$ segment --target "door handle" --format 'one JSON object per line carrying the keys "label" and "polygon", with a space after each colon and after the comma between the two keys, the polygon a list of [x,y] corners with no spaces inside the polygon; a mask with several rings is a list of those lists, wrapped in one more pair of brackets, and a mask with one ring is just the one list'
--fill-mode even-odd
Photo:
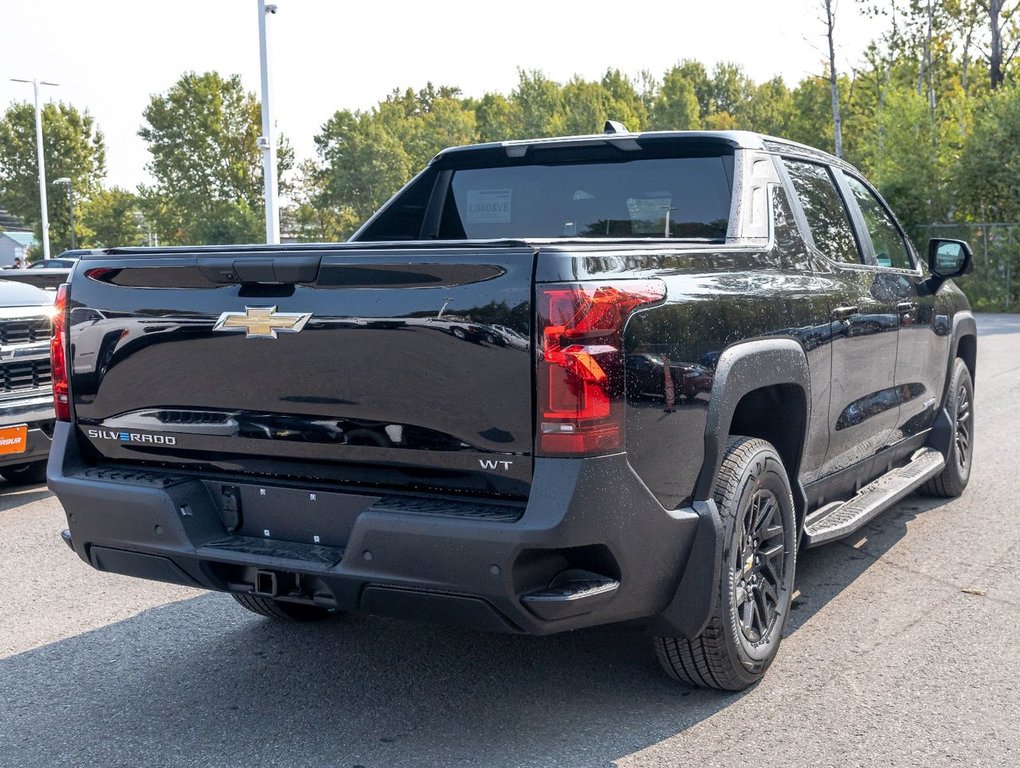
{"label": "door handle", "polygon": [[911,312],[917,309],[918,303],[914,302],[904,301],[906,302],[901,302],[896,305],[896,308],[899,313],[904,314]]}
{"label": "door handle", "polygon": [[842,307],[838,307],[832,310],[831,314],[834,320],[845,320],[859,313],[859,309],[858,306],[846,306]]}

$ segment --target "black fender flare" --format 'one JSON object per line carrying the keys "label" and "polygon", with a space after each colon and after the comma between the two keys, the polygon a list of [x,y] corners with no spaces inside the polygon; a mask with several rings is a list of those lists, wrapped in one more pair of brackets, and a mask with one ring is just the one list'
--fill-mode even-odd
{"label": "black fender flare", "polygon": [[802,346],[794,339],[777,338],[750,341],[731,346],[722,353],[717,364],[707,417],[704,440],[704,461],[694,489],[694,499],[712,499],[712,490],[725,450],[733,417],[738,404],[744,396],[755,390],[778,385],[794,385],[803,389],[808,422],[810,418],[811,396],[810,375],[806,356]]}
{"label": "black fender flare", "polygon": [[[946,404],[949,394],[949,386],[956,360],[959,355],[960,340],[967,336],[977,338],[977,330],[976,321],[972,313],[966,310],[961,310],[954,313],[950,347],[950,353],[947,360],[946,371],[941,403],[927,443],[928,446],[940,451],[944,457],[949,457],[954,436],[952,418],[946,409]],[[977,371],[972,371],[973,378]]]}
{"label": "black fender flare", "polygon": [[[977,337],[977,323],[971,311],[961,310],[954,313],[950,349],[950,353],[947,363],[945,384],[948,385],[952,372],[955,360],[958,356],[961,339],[968,336]],[[944,391],[943,400],[944,405],[948,392]]]}
{"label": "black fender flare", "polygon": [[[652,624],[652,631],[658,634],[694,638],[703,632],[715,610],[718,597],[725,535],[712,490],[725,450],[734,413],[741,399],[752,391],[774,385],[797,385],[804,391],[806,412],[810,418],[810,378],[806,355],[798,342],[786,337],[743,342],[728,348],[719,358],[714,379],[705,432],[705,459],[696,484],[692,509],[700,516],[694,543],[674,598]],[[793,493],[804,495],[800,484],[793,481]]]}

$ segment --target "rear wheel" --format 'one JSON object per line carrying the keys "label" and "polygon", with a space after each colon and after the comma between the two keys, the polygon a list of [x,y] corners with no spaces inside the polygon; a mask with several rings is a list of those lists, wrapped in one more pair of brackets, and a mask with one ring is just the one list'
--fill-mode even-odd
{"label": "rear wheel", "polygon": [[331,610],[318,606],[286,602],[251,594],[241,593],[230,593],[239,604],[248,610],[262,616],[285,621],[304,622],[318,621],[327,617],[331,614]]}
{"label": "rear wheel", "polygon": [[668,675],[679,681],[699,686],[740,691],[758,682],[776,656],[789,612],[793,589],[796,554],[796,518],[789,481],[781,459],[771,443],[755,438],[737,437],[730,440],[714,489],[714,497],[721,517],[725,539],[715,612],[704,631],[697,638],[655,637],[655,645],[659,661]]}
{"label": "rear wheel", "polygon": [[9,483],[17,485],[40,484],[46,482],[46,472],[47,460],[34,462],[6,467],[0,470],[0,475]]}
{"label": "rear wheel", "polygon": [[946,409],[952,420],[953,438],[945,466],[941,473],[924,484],[919,490],[923,495],[946,498],[958,497],[962,494],[968,483],[972,464],[974,432],[974,394],[972,378],[966,365],[959,357],[955,362],[950,382],[946,404]]}

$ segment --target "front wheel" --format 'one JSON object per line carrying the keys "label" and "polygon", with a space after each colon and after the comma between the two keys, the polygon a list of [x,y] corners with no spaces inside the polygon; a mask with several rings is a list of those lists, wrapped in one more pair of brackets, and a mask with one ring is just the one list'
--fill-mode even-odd
{"label": "front wheel", "polygon": [[759,681],[777,654],[790,609],[794,583],[796,552],[796,517],[788,477],[780,457],[771,444],[758,438],[734,437],[728,445],[713,492],[723,526],[724,544],[722,566],[714,614],[703,632],[697,638],[655,637],[657,656],[666,673],[681,682],[718,689],[743,690]]}
{"label": "front wheel", "polygon": [[957,358],[951,375],[946,404],[946,409],[952,420],[953,438],[944,468],[941,473],[925,483],[919,490],[922,495],[945,498],[952,498],[960,496],[968,484],[972,465],[974,432],[974,395],[973,382],[968,368],[962,360]]}

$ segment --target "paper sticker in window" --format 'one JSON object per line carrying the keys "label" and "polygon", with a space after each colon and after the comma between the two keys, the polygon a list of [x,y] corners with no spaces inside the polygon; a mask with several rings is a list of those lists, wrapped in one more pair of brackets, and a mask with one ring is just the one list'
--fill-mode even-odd
{"label": "paper sticker in window", "polygon": [[672,205],[672,197],[664,195],[645,198],[628,198],[627,203],[628,210],[631,217],[633,234],[643,236],[660,236],[669,237],[669,228],[672,212],[676,210]]}
{"label": "paper sticker in window", "polygon": [[490,224],[511,223],[511,189],[494,189],[492,190],[467,190],[467,209],[465,219],[467,223],[476,224]]}

